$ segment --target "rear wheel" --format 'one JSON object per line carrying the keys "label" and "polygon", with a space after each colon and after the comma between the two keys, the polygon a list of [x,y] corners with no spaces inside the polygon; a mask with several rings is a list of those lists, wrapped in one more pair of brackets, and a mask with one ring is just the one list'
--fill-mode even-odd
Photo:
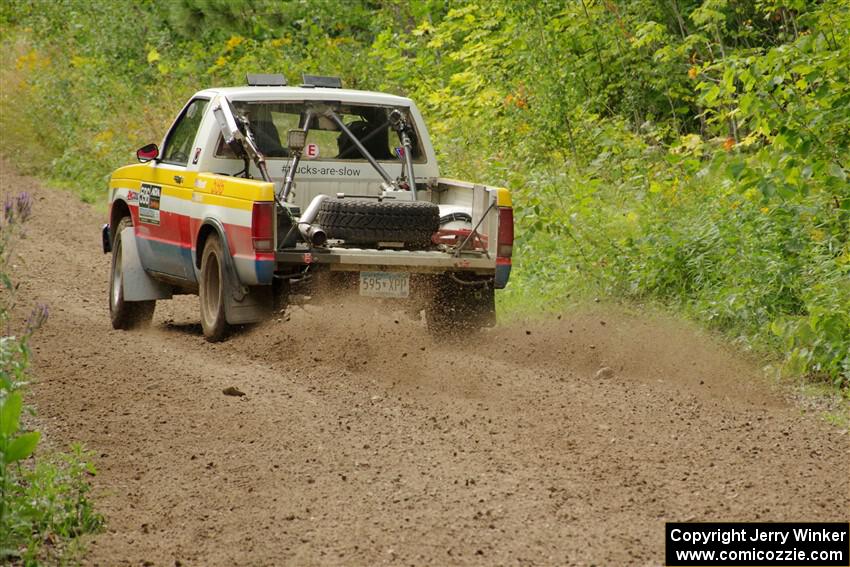
{"label": "rear wheel", "polygon": [[230,329],[225,316],[226,273],[224,269],[222,246],[218,234],[212,234],[208,238],[204,247],[202,258],[199,291],[201,323],[205,338],[211,342],[220,341],[226,337]]}
{"label": "rear wheel", "polygon": [[482,327],[494,326],[496,322],[495,309],[495,292],[492,281],[486,280],[479,281],[462,279],[456,275],[445,274],[434,279],[431,300],[426,309],[426,321],[429,331],[436,337],[454,336],[460,333],[474,331]]}
{"label": "rear wheel", "polygon": [[112,256],[109,289],[109,304],[111,321],[113,328],[126,330],[138,328],[148,325],[152,319],[156,304],[155,300],[129,302],[124,300],[123,285],[123,271],[122,266],[123,250],[121,234],[124,229],[133,226],[131,217],[122,217],[115,230],[112,247]]}

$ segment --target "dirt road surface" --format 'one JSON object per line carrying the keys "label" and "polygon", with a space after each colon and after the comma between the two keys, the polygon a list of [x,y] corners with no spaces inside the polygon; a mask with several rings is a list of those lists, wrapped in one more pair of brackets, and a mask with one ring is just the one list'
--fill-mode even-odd
{"label": "dirt road surface", "polygon": [[[93,479],[97,506],[108,518],[108,530],[90,540],[87,562],[93,565],[305,565],[309,564],[652,565],[662,564],[665,521],[847,521],[850,508],[850,440],[845,432],[801,411],[760,380],[759,371],[684,325],[612,313],[564,314],[559,321],[508,323],[474,341],[435,345],[420,325],[376,305],[290,308],[290,320],[274,320],[218,345],[203,340],[194,296],[159,303],[152,328],[143,332],[113,331],[107,313],[108,257],[99,250],[99,229],[105,215],[60,191],[50,190],[2,165],[2,193],[30,190],[35,196],[34,216],[17,262],[22,302],[48,302],[51,319],[34,340],[34,383],[31,394],[49,445],[60,448],[79,440],[95,453],[100,475]],[[222,395],[229,385],[244,391],[244,398]],[[613,375],[596,376],[601,366],[611,367]]]}

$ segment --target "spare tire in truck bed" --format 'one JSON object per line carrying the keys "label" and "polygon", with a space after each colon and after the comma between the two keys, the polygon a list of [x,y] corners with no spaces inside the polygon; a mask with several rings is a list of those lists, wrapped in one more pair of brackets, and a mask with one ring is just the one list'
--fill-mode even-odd
{"label": "spare tire in truck bed", "polygon": [[372,244],[380,242],[404,243],[407,247],[422,247],[430,245],[432,236],[439,228],[439,207],[433,203],[418,201],[396,201],[358,198],[344,199],[336,199],[330,198],[321,203],[316,222],[331,239],[340,239],[352,244]]}

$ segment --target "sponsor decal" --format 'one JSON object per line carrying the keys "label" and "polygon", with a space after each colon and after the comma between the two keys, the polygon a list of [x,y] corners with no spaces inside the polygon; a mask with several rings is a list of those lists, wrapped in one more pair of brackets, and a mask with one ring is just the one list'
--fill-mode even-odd
{"label": "sponsor decal", "polygon": [[319,155],[319,148],[318,144],[312,143],[308,143],[305,148],[304,155],[305,159],[316,159]]}
{"label": "sponsor decal", "polygon": [[194,185],[197,188],[201,189],[205,189],[206,187],[206,180],[196,179]]}
{"label": "sponsor decal", "polygon": [[160,225],[160,208],[161,186],[142,183],[140,189],[138,198],[139,204],[139,218],[141,223],[156,225]]}
{"label": "sponsor decal", "polygon": [[132,190],[128,190],[127,197],[128,202],[137,202],[139,197],[137,192]]}
{"label": "sponsor decal", "polygon": [[192,162],[193,165],[198,163],[201,152],[202,151],[200,147],[196,147],[195,150]]}
{"label": "sponsor decal", "polygon": [[215,179],[213,182],[213,186],[210,192],[215,195],[221,195],[224,193],[225,185],[225,181],[221,179]]}

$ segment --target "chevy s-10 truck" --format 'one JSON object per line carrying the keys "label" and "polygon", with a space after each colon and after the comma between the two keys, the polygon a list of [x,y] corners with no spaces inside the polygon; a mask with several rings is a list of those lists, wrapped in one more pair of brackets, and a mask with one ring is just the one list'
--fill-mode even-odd
{"label": "chevy s-10 truck", "polygon": [[186,103],[159,146],[150,143],[136,152],[140,163],[115,170],[109,182],[109,223],[103,227],[103,250],[112,253],[109,293],[110,318],[115,329],[131,329],[151,322],[156,301],[184,293],[199,294],[201,323],[205,337],[213,342],[225,338],[234,325],[257,322],[284,308],[291,292],[307,297],[343,293],[346,287],[379,301],[406,302],[417,314],[423,311],[428,328],[442,336],[495,324],[494,292],[506,286],[510,272],[513,240],[513,211],[509,190],[442,178],[424,120],[412,99],[388,94],[342,89],[338,78],[305,76],[303,85],[290,87],[281,75],[248,75],[248,86],[201,90]]}

